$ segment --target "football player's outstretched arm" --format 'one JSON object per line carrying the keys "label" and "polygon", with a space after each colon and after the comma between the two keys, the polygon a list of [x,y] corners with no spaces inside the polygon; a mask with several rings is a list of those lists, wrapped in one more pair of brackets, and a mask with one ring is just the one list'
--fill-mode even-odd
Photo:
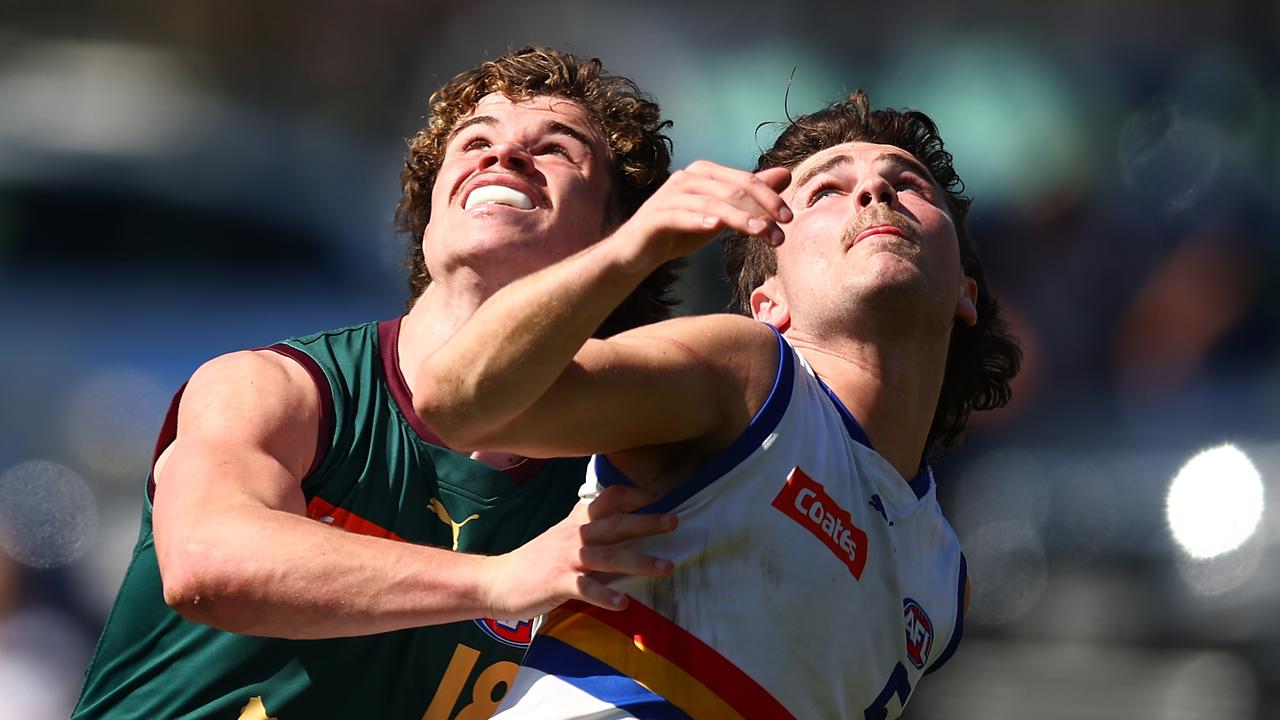
{"label": "football player's outstretched arm", "polygon": [[239,352],[212,360],[193,375],[179,407],[177,437],[156,462],[153,507],[153,532],[166,603],[188,619],[239,633],[302,639],[360,635],[480,617],[531,617],[573,597],[604,606],[615,606],[619,596],[591,579],[594,572],[660,574],[668,568],[616,544],[673,528],[671,518],[626,515],[650,499],[635,489],[613,494],[603,506],[577,507],[564,521],[505,557],[489,558],[350,533],[307,518],[301,483],[314,455],[319,426],[319,400],[314,384],[297,362],[271,352]]}
{"label": "football player's outstretched arm", "polygon": [[790,221],[790,211],[777,193],[789,180],[789,171],[778,168],[752,174],[700,161],[673,175],[618,231],[578,254],[505,287],[489,298],[449,342],[426,359],[418,372],[415,410],[450,446],[469,449],[499,449],[535,456],[621,451],[644,446],[670,444],[725,432],[724,427],[744,427],[766,392],[776,358],[776,342],[769,330],[742,317],[720,316],[675,320],[633,330],[606,340],[588,339],[613,309],[655,268],[673,258],[685,256],[727,228],[781,242],[780,222]]}

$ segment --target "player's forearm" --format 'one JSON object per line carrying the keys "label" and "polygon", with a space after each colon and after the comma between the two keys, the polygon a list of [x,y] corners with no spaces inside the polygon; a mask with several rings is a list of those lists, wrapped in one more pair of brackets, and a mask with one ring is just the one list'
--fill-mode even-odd
{"label": "player's forearm", "polygon": [[460,449],[482,449],[494,429],[502,426],[538,400],[571,363],[575,355],[611,312],[667,257],[649,253],[629,236],[613,236],[565,260],[507,286],[489,298],[447,344],[428,357],[419,370],[415,410],[451,446]]}
{"label": "player's forearm", "polygon": [[192,527],[174,542],[158,544],[166,602],[188,619],[243,634],[302,639],[363,635],[489,616],[486,558],[344,532],[301,516],[263,508],[249,508],[219,515],[217,522]]}

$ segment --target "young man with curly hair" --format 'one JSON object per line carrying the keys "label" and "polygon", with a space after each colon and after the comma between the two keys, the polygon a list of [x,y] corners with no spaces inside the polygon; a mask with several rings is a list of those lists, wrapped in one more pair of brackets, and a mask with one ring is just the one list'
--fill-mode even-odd
{"label": "young man with curly hair", "polygon": [[[585,572],[662,574],[668,565],[613,545],[671,529],[671,520],[626,514],[648,498],[634,489],[574,510],[585,459],[534,460],[510,453],[457,453],[435,434],[433,417],[415,412],[426,400],[415,369],[442,347],[485,299],[511,281],[574,254],[616,229],[667,178],[670,148],[658,107],[625,78],[604,73],[600,62],[542,48],[525,48],[461,73],[431,97],[429,123],[410,143],[396,225],[410,235],[411,297],[404,317],[318,334],[216,358],[198,369],[174,400],[157,447],[134,558],[91,664],[74,717],[231,718],[486,718],[511,682],[529,640],[529,619],[569,599],[606,605],[615,597],[579,581]],[[592,332],[600,336],[668,316],[672,266],[664,264]]]}
{"label": "young man with curly hair", "polygon": [[[679,518],[678,531],[638,541],[631,549],[674,560],[675,572],[663,577],[588,578],[631,598],[619,614],[573,600],[548,614],[498,717],[886,718],[898,716],[921,676],[945,663],[961,637],[967,582],[958,540],[939,509],[928,459],[960,437],[970,412],[1005,404],[1021,355],[1001,319],[964,222],[969,203],[933,121],[919,112],[871,109],[865,93],[849,99],[793,121],[750,174],[700,161],[677,173],[612,237],[496,293],[465,325],[447,351],[427,359],[418,382],[430,391],[420,408],[449,442],[460,447],[499,448],[533,457],[596,452],[582,494],[587,497],[637,485],[660,496],[639,512]],[[718,315],[663,321],[604,339],[590,339],[591,328],[653,268],[696,249],[725,228],[738,302],[754,316]]]}

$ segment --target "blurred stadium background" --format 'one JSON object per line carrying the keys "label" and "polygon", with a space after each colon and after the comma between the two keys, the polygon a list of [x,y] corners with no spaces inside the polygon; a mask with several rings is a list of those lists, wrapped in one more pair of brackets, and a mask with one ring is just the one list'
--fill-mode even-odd
{"label": "blurred stadium background", "polygon": [[[658,97],[673,121],[678,164],[702,157],[747,167],[775,130],[755,127],[866,87],[876,104],[919,107],[938,120],[976,203],[971,221],[998,292],[1025,342],[1026,364],[1012,408],[979,420],[971,441],[940,463],[942,499],[967,549],[975,592],[970,622],[956,662],[920,687],[906,716],[912,720],[1280,718],[1280,90],[1280,5],[1274,2],[1052,2],[882,3],[469,2],[182,2],[7,0],[0,14],[0,328],[0,720],[65,717],[131,551],[149,451],[171,393],[199,363],[222,352],[397,313],[403,301],[402,241],[389,230],[404,142],[421,124],[428,92],[457,71],[530,41],[596,55]],[[717,249],[697,255],[685,286],[687,312],[724,308]]]}

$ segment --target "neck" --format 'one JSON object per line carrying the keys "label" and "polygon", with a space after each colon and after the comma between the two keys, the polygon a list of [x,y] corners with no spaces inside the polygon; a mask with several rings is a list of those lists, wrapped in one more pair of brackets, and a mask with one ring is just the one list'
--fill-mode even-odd
{"label": "neck", "polygon": [[[434,281],[415,302],[402,321],[397,346],[399,367],[412,396],[416,393],[417,371],[423,361],[443,345],[465,324],[487,297],[488,293],[479,291],[478,285],[456,291]],[[500,470],[513,468],[527,460],[522,456],[501,452],[477,452],[471,453],[471,458]]]}
{"label": "neck", "polygon": [[859,422],[878,453],[888,461],[905,480],[917,475],[939,398],[945,367],[949,335],[943,338],[899,337],[877,341],[847,337],[833,340],[827,336],[819,339],[794,328],[786,332],[787,339],[802,352],[814,370],[840,399]]}
{"label": "neck", "polygon": [[449,284],[434,280],[416,300],[402,321],[398,345],[399,363],[411,391],[415,391],[417,371],[423,361],[444,344],[465,324],[493,291],[477,279],[472,282],[455,281]]}

